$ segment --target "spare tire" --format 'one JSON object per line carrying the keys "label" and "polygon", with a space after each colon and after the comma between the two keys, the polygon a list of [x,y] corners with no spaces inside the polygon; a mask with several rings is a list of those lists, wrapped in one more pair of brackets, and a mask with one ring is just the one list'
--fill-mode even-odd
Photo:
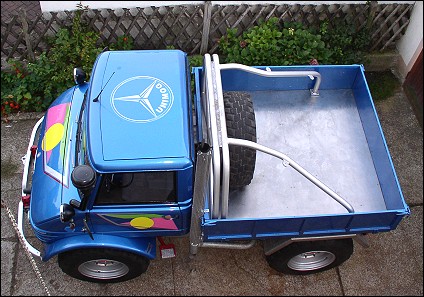
{"label": "spare tire", "polygon": [[[246,92],[236,92],[232,91],[223,93],[225,112],[227,132],[228,137],[242,139],[256,142],[256,124],[253,103],[250,94]],[[230,176],[229,183],[230,189],[235,189],[243,187],[251,183],[254,173],[256,158],[256,151],[257,150],[239,146],[229,145],[230,169]]]}

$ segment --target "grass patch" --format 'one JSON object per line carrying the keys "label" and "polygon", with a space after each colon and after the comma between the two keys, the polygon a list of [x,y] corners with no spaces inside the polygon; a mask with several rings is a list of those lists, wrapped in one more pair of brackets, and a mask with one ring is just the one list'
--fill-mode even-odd
{"label": "grass patch", "polygon": [[393,73],[389,71],[384,71],[382,72],[365,72],[365,74],[371,94],[374,100],[383,100],[388,98],[394,95],[396,89],[400,87],[400,83]]}
{"label": "grass patch", "polygon": [[1,173],[2,177],[6,177],[7,178],[11,177],[15,174],[18,169],[18,166],[10,160],[4,161],[3,159],[1,162]]}

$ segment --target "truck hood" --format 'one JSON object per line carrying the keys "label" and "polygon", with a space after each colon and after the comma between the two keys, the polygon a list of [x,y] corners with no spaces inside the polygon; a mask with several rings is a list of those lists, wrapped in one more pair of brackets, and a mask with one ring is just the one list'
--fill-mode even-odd
{"label": "truck hood", "polygon": [[72,198],[79,199],[77,189],[72,186],[70,179],[70,175],[74,162],[75,141],[71,141],[75,136],[76,125],[75,120],[78,116],[84,94],[87,88],[87,84],[73,87],[63,93],[54,101],[45,114],[41,127],[36,156],[34,173],[32,179],[30,214],[32,222],[37,225],[59,216],[59,209],[61,204],[65,202],[68,203]]}
{"label": "truck hood", "polygon": [[91,164],[96,171],[100,172],[142,170],[165,170],[182,168],[191,162],[191,103],[189,89],[189,75],[186,54],[178,50],[135,50],[133,51],[110,51],[102,53],[99,57],[92,73],[87,105],[88,112],[87,125],[87,143]]}

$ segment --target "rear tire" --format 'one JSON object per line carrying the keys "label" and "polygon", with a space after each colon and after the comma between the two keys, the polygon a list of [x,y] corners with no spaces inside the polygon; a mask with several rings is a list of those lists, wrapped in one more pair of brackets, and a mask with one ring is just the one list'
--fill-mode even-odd
{"label": "rear tire", "polygon": [[265,257],[270,267],[282,273],[296,275],[305,275],[312,274],[328,270],[338,266],[350,258],[353,252],[353,242],[351,238],[346,239],[301,242],[295,242],[271,255]]}
{"label": "rear tire", "polygon": [[112,283],[126,281],[137,277],[146,271],[149,265],[150,261],[148,258],[124,251],[105,248],[107,249],[86,249],[74,250],[59,254],[58,257],[58,263],[63,272],[64,272],[72,277],[85,281],[100,283]]}
{"label": "rear tire", "polygon": [[[225,111],[226,123],[228,137],[242,139],[256,142],[256,125],[252,99],[249,93],[245,92],[224,92],[223,94]],[[235,189],[243,187],[251,183],[255,169],[256,155],[256,150],[239,146],[235,146],[231,145],[229,148],[230,164],[230,188]]]}

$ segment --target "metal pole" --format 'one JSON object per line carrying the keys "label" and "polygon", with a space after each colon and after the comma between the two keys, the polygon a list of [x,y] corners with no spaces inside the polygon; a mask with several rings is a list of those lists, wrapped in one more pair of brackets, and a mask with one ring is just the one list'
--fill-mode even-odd
{"label": "metal pole", "polygon": [[202,55],[206,53],[208,48],[209,34],[210,28],[211,8],[211,1],[205,1],[204,8],[203,26],[202,35],[201,45],[200,50],[200,54]]}
{"label": "metal pole", "polygon": [[272,149],[254,142],[241,139],[229,138],[227,140],[229,145],[237,145],[246,147],[254,149],[276,157],[282,159],[285,165],[290,166],[293,168],[322,190],[348,210],[349,213],[353,213],[354,209],[348,202],[320,181],[294,161],[284,154]]}
{"label": "metal pole", "polygon": [[210,149],[206,147],[200,149],[197,154],[196,165],[195,179],[194,188],[192,209],[190,231],[190,255],[195,256],[198,250],[202,243],[201,220],[203,213],[205,201],[205,197],[207,196],[206,192],[208,188],[210,169],[211,156],[212,154]]}

